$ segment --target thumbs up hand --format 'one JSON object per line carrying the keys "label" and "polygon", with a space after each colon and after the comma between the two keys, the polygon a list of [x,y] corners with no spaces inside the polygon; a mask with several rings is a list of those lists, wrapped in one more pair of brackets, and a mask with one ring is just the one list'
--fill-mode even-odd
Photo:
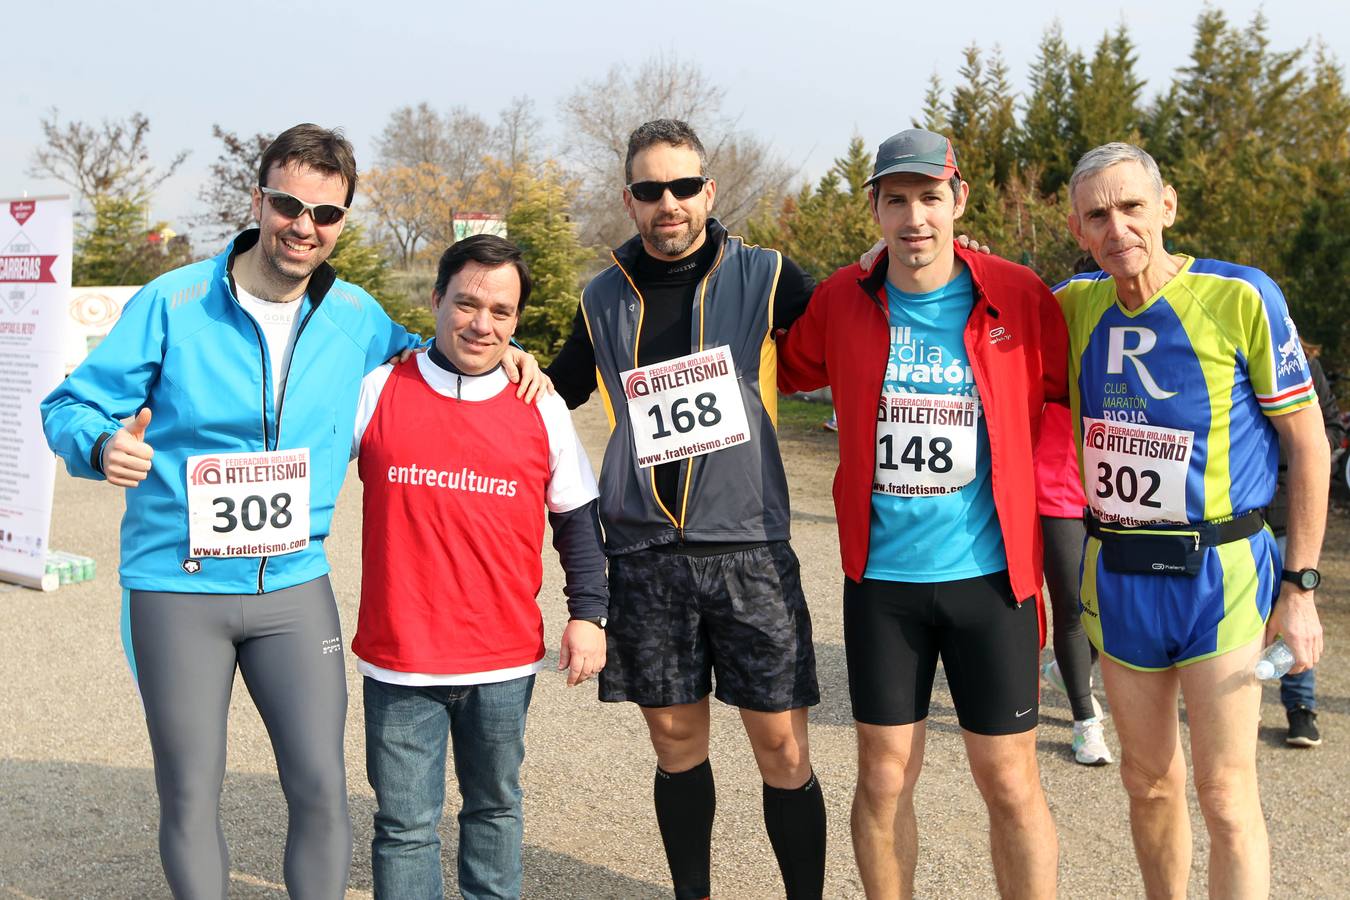
{"label": "thumbs up hand", "polygon": [[151,418],[151,409],[145,406],[134,417],[124,421],[123,426],[106,443],[103,450],[103,469],[108,482],[117,486],[133,488],[146,478],[151,466],[153,450],[144,440],[145,433]]}

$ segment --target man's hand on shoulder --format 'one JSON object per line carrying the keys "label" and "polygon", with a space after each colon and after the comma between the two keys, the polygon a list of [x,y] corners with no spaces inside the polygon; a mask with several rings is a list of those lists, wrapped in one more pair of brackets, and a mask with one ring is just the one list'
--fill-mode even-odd
{"label": "man's hand on shoulder", "polygon": [[588,621],[574,619],[569,621],[562,635],[559,656],[559,671],[568,671],[567,686],[576,686],[604,668],[606,660],[606,637],[603,629]]}
{"label": "man's hand on shoulder", "polygon": [[386,364],[396,366],[400,364],[418,353],[424,352],[426,348],[420,346],[406,349],[395,354],[386,361]]}
{"label": "man's hand on shoulder", "polygon": [[124,421],[123,425],[106,443],[102,452],[102,463],[104,475],[109,483],[126,488],[136,488],[147,476],[152,466],[153,448],[143,440],[146,429],[151,420],[151,411],[148,406],[138,412],[135,417]]}
{"label": "man's hand on shoulder", "polygon": [[989,254],[992,252],[990,246],[983,244],[976,239],[972,238],[965,234],[961,234],[956,237],[956,243],[964,249],[985,254]]}
{"label": "man's hand on shoulder", "polygon": [[515,395],[529,403],[534,401],[541,388],[546,389],[549,394],[555,393],[553,382],[541,369],[533,355],[522,349],[511,346],[502,358],[502,366],[509,380],[519,385]]}

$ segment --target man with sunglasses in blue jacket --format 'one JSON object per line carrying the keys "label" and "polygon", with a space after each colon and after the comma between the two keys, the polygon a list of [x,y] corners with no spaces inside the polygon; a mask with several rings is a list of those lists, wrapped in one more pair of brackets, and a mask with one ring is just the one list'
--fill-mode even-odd
{"label": "man with sunglasses in blue jacket", "polygon": [[155,279],[129,301],[113,331],[41,405],[47,439],[74,476],[101,479],[129,490],[121,532],[124,644],[146,712],[160,802],[160,853],[169,887],[176,897],[226,897],[230,868],[218,811],[225,764],[227,711],[237,666],[270,734],[290,815],[283,873],[291,897],[340,898],[345,890],[352,844],[343,753],[347,698],[340,625],[323,546],[345,472],[362,376],[419,343],[362,289],[339,279],[327,261],[341,232],[358,180],[353,150],[341,133],[302,123],[282,133],[263,153],[250,208],[260,227],[244,231],[217,257],[183,267]]}

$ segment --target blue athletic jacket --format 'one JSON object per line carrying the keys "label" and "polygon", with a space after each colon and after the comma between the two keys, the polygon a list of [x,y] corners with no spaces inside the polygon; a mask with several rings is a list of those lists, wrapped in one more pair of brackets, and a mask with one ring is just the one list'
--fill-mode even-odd
{"label": "blue athletic jacket", "polygon": [[[41,405],[46,440],[74,476],[101,479],[101,447],[126,418],[149,406],[152,416],[144,439],[155,450],[148,478],[128,491],[121,531],[121,584],[128,589],[197,593],[259,593],[294,586],[329,572],[322,542],[329,531],[334,502],[346,473],[361,378],[399,351],[419,343],[361,288],[340,280],[326,263],[313,272],[300,313],[300,325],[280,402],[274,404],[269,352],[258,326],[236,299],[231,269],[235,256],[257,243],[258,230],[243,231],[220,256],[174,270],[150,282],[127,303],[114,329]],[[306,549],[281,556],[189,559],[185,469],[187,457],[203,453],[295,449],[309,447],[311,468],[311,541]]]}

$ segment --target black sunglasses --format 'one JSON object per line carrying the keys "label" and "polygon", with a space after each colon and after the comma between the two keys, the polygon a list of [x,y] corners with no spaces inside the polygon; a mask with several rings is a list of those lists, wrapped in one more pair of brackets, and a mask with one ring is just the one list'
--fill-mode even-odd
{"label": "black sunglasses", "polygon": [[349,208],[333,204],[324,203],[314,204],[308,203],[288,193],[267,187],[258,188],[267,198],[273,209],[286,218],[298,218],[303,212],[308,211],[316,225],[325,226],[334,224],[342,220]]}
{"label": "black sunglasses", "polygon": [[668,188],[675,199],[680,200],[689,199],[700,192],[710,179],[703,176],[691,176],[664,182],[656,181],[644,181],[632,183],[626,186],[633,197],[642,202],[658,202]]}

